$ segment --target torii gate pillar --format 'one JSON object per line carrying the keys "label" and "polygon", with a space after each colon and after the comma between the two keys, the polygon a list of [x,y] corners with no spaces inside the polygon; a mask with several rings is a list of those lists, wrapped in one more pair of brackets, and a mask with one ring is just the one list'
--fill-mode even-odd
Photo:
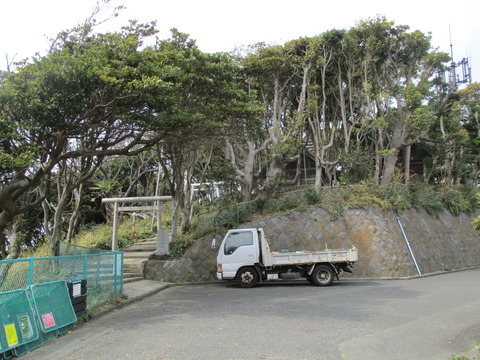
{"label": "torii gate pillar", "polygon": [[[173,197],[169,196],[152,196],[150,197],[139,197],[117,198],[106,198],[102,199],[102,203],[114,203],[113,231],[112,238],[112,250],[117,251],[118,249],[118,235],[119,213],[123,211],[155,211],[157,216],[157,249],[155,253],[157,255],[165,255],[169,253],[169,231],[161,229],[161,212],[162,202],[171,201]],[[143,206],[119,207],[119,203],[130,203],[133,202],[154,202],[155,206]]]}

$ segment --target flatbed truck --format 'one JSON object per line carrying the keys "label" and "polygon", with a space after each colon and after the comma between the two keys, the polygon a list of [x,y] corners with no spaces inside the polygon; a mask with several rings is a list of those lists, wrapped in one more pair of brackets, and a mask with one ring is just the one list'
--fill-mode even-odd
{"label": "flatbed truck", "polygon": [[[255,287],[259,283],[271,280],[289,280],[305,278],[316,286],[327,286],[333,283],[335,275],[339,280],[339,275],[342,271],[351,272],[351,268],[358,259],[358,252],[354,245],[349,249],[327,249],[320,251],[290,251],[286,250],[272,251],[266,238],[263,228],[230,229],[219,246],[217,258],[217,280],[235,280],[239,286],[245,288]],[[216,249],[216,241],[215,238],[212,242],[212,249]]]}

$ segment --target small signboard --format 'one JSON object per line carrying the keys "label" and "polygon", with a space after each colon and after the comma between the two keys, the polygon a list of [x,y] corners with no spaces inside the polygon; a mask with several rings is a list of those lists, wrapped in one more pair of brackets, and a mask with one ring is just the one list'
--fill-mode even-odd
{"label": "small signboard", "polygon": [[34,337],[34,333],[31,321],[30,322],[30,317],[26,314],[24,315],[18,316],[18,320],[23,340],[29,340],[33,338]]}
{"label": "small signboard", "polygon": [[82,283],[80,282],[75,282],[77,283],[73,283],[72,288],[72,297],[75,298],[81,296],[81,287]]}
{"label": "small signboard", "polygon": [[48,329],[55,326],[56,325],[55,322],[54,318],[53,313],[46,313],[48,314],[43,314],[42,317],[43,324],[45,329]]}
{"label": "small signboard", "polygon": [[16,329],[15,324],[9,324],[4,326],[6,338],[8,347],[13,347],[19,344],[18,336],[17,333]]}

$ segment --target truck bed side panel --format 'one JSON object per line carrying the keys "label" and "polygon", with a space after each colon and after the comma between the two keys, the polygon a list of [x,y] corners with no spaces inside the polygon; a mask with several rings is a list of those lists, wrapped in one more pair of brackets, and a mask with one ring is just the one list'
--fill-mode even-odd
{"label": "truck bed side panel", "polygon": [[309,252],[305,251],[301,252],[297,252],[279,253],[275,252],[271,253],[271,260],[273,266],[304,264],[323,263],[354,262],[358,260],[357,250],[353,248],[348,250],[335,250],[316,252]]}

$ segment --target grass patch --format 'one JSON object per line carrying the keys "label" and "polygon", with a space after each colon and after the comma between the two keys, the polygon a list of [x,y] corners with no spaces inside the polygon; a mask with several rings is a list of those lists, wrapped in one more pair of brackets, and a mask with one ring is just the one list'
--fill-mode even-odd
{"label": "grass patch", "polygon": [[[131,221],[128,217],[124,217],[120,222],[118,230],[118,241],[119,249],[123,249],[140,240],[148,238],[155,235],[155,231],[152,231],[151,226],[151,219],[137,219],[135,223],[135,228],[133,231],[133,226]],[[111,249],[112,233],[112,224],[108,223],[109,224],[102,224],[87,228],[82,231],[75,237],[73,243],[76,245],[104,249],[108,250]]]}

